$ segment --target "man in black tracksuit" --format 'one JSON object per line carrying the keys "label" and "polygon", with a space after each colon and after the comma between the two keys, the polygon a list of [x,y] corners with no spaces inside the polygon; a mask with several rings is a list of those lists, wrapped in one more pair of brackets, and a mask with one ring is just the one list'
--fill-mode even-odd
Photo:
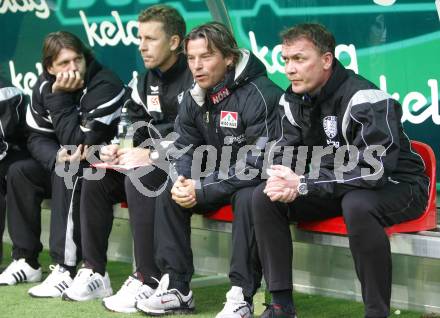
{"label": "man in black tracksuit", "polygon": [[20,90],[16,88],[8,81],[0,76],[0,121],[1,125],[0,136],[0,264],[3,256],[3,241],[2,239],[5,226],[6,206],[6,178],[9,167],[13,162],[23,159],[29,156],[26,147],[26,139],[24,127],[25,125],[25,107],[27,100],[26,96]]}
{"label": "man in black tracksuit", "polygon": [[[272,294],[272,302],[261,317],[295,317],[295,310],[292,298],[292,244],[288,221],[309,220],[319,220],[342,214],[347,226],[349,242],[365,305],[365,317],[388,317],[391,292],[391,260],[390,245],[384,227],[416,218],[423,213],[427,203],[429,181],[424,172],[424,164],[420,156],[411,149],[410,142],[403,130],[401,123],[402,110],[400,104],[370,82],[343,67],[334,56],[335,41],[333,35],[319,24],[302,24],[285,31],[282,36],[283,43],[282,52],[287,77],[292,83],[280,100],[282,116],[282,135],[278,144],[285,153],[294,154],[291,166],[274,165],[267,173],[272,177],[256,188],[253,198],[253,212],[256,236],[261,263],[269,290]],[[303,155],[298,146],[309,146],[307,156]],[[304,168],[310,161],[312,167],[304,174]],[[282,162],[279,156],[275,163]]]}
{"label": "man in black tracksuit", "polygon": [[[147,122],[149,126],[137,129],[133,141],[135,148],[123,149],[114,144],[101,148],[101,159],[112,164],[131,165],[146,165],[147,171],[141,172],[144,167],[131,172],[139,174],[142,187],[138,189],[131,179],[130,170],[125,173],[108,169],[102,180],[84,180],[81,198],[81,227],[83,247],[84,267],[78,274],[74,281],[74,285],[65,292],[66,297],[75,300],[86,300],[110,296],[110,281],[106,272],[108,239],[111,231],[113,220],[113,204],[127,200],[134,245],[134,255],[136,266],[135,274],[129,276],[119,291],[114,296],[103,298],[103,306],[112,311],[129,313],[136,312],[135,303],[138,298],[143,298],[149,295],[157,285],[154,277],[160,277],[160,273],[155,264],[153,250],[154,228],[154,209],[150,210],[146,207],[154,207],[156,197],[143,193],[142,186],[151,191],[157,190],[166,180],[167,172],[151,163],[150,154],[152,143],[147,140],[164,138],[172,131],[177,112],[185,90],[191,87],[193,80],[192,75],[188,68],[186,58],[181,52],[181,43],[185,34],[185,22],[176,9],[165,5],[155,5],[141,12],[139,19],[140,52],[147,70],[144,74],[133,79],[129,85],[131,89],[131,97],[125,104],[133,123]],[[90,283],[103,281],[107,282],[92,290],[86,288]],[[81,279],[83,272],[89,273],[86,283]]]}
{"label": "man in black tracksuit", "polygon": [[[27,125],[29,129],[28,148],[33,158],[17,162],[9,168],[7,201],[8,207],[8,228],[13,244],[13,257],[14,261],[0,277],[0,283],[11,285],[21,282],[33,282],[41,280],[41,268],[38,262],[38,256],[42,249],[40,240],[41,224],[41,201],[46,198],[51,198],[50,254],[56,267],[43,283],[30,289],[29,294],[35,297],[58,297],[71,282],[77,263],[81,260],[79,222],[79,197],[81,181],[81,169],[70,178],[71,188],[67,182],[69,178],[64,178],[59,168],[57,175],[56,165],[69,170],[71,162],[80,160],[84,155],[86,146],[101,144],[110,140],[115,134],[125,92],[123,85],[116,75],[99,64],[80,40],[73,34],[61,31],[49,34],[45,39],[43,47],[43,61],[44,71],[33,88],[32,102],[27,111]],[[79,146],[70,152],[67,146]]]}
{"label": "man in black tracksuit", "polygon": [[[173,162],[179,176],[176,181],[169,178],[167,188],[156,200],[155,238],[155,259],[163,276],[155,293],[149,299],[137,301],[137,308],[150,315],[162,315],[172,313],[186,313],[194,310],[194,300],[189,284],[194,271],[190,237],[190,221],[192,213],[203,213],[217,209],[232,202],[234,214],[232,239],[233,245],[230,273],[232,287],[227,296],[227,301],[224,308],[216,317],[252,317],[252,298],[261,281],[261,270],[252,266],[257,257],[250,210],[252,190],[251,186],[258,184],[264,149],[267,143],[276,137],[278,119],[276,107],[282,91],[268,79],[263,64],[250,52],[238,49],[235,40],[226,27],[219,23],[212,22],[193,29],[186,38],[184,44],[189,66],[196,82],[195,86],[185,94],[174,129],[180,135],[175,143],[176,148],[188,151]],[[200,172],[203,155],[203,149],[209,149],[203,165],[213,168],[210,174],[201,178]]]}

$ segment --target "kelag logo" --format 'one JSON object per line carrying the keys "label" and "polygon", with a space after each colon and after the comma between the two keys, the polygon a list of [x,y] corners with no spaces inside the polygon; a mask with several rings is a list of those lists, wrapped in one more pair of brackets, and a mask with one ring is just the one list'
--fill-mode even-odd
{"label": "kelag logo", "polygon": [[117,12],[118,17],[121,22],[127,22],[131,20],[136,20],[139,11],[152,5],[160,3],[169,4],[176,8],[188,20],[200,18],[210,18],[210,14],[203,0],[190,0],[176,1],[172,3],[168,1],[146,0],[59,0],[57,4],[57,9],[56,14],[62,25],[75,25],[82,24],[81,18],[77,15],[80,10],[86,13],[88,22],[93,22],[98,23],[109,20],[109,12],[113,11]]}
{"label": "kelag logo", "polygon": [[32,0],[25,1],[11,0],[7,0],[3,1],[0,1],[0,14],[22,12],[20,13],[30,12],[34,12],[36,17],[41,19],[45,19],[49,18],[50,14],[49,6],[45,0],[36,1]]}
{"label": "kelag logo", "polygon": [[329,2],[319,1],[308,1],[301,5],[292,6],[289,2],[259,0],[250,8],[246,6],[250,1],[231,2],[228,8],[238,40],[245,46],[251,48],[253,53],[262,60],[273,80],[284,86],[288,84],[283,75],[283,63],[280,59],[281,46],[279,42],[278,32],[297,23],[312,21],[317,21],[329,27],[335,35],[337,42],[336,55],[345,66],[373,81],[382,89],[388,92],[403,105],[403,121],[418,124],[428,121],[440,126],[438,79],[440,72],[437,53],[440,49],[439,17],[433,2],[379,0],[371,1],[346,1],[342,4],[328,6],[319,4]]}
{"label": "kelag logo", "polygon": [[[440,135],[435,132],[440,124],[439,95],[440,64],[437,59],[440,48],[440,23],[436,5],[440,0],[349,0],[339,1],[317,0],[224,0],[239,46],[250,49],[264,64],[271,79],[284,88],[289,84],[284,75],[284,64],[280,57],[281,49],[279,31],[300,22],[317,21],[327,26],[335,35],[337,43],[336,55],[346,67],[367,78],[402,104],[403,116],[402,120],[411,138],[426,142],[435,147],[440,143]],[[124,81],[128,81],[134,71],[142,71],[144,66],[137,53],[137,15],[141,10],[158,3],[167,3],[175,7],[185,18],[188,30],[212,19],[205,0],[98,0],[0,0],[0,26],[9,31],[0,35],[3,45],[0,55],[0,70],[11,78],[13,84],[30,94],[38,75],[42,70],[39,49],[46,32],[64,29],[80,36],[92,49],[102,63],[111,67]]]}
{"label": "kelag logo", "polygon": [[[83,24],[88,40],[90,46],[115,46],[121,43],[127,46],[133,44],[138,45],[137,32],[137,12],[153,4],[161,3],[163,1],[150,1],[146,0],[130,1],[108,0],[104,1],[90,0],[70,0],[66,1],[60,1],[56,13],[57,17],[62,25],[70,26]],[[173,4],[188,21],[206,21],[210,19],[210,14],[203,1],[182,1],[173,3]]]}

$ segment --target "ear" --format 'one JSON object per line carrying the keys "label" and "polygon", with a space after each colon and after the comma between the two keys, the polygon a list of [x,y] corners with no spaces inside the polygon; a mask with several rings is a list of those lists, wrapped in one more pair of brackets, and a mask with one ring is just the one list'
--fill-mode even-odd
{"label": "ear", "polygon": [[174,35],[169,38],[170,49],[171,51],[175,51],[179,48],[180,42],[180,37],[178,35]]}
{"label": "ear", "polygon": [[53,69],[53,66],[49,66],[47,69],[47,72],[51,75],[56,76],[56,74]]}
{"label": "ear", "polygon": [[321,57],[323,64],[324,71],[325,70],[330,70],[332,66],[334,57],[333,58],[333,54],[330,52],[325,52]]}
{"label": "ear", "polygon": [[231,68],[229,67],[233,66],[234,59],[232,55],[225,57],[225,61],[228,68]]}

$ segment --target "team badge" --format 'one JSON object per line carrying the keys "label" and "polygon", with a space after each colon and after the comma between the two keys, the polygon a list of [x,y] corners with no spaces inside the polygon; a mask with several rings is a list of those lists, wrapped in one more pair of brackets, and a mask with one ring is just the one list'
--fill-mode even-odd
{"label": "team badge", "polygon": [[323,120],[323,127],[326,134],[328,138],[333,139],[337,134],[337,117],[335,116],[326,116]]}
{"label": "team badge", "polygon": [[178,102],[180,105],[183,99],[184,93],[184,91],[182,91],[179,95],[178,93],[177,100],[178,98]]}
{"label": "team badge", "polygon": [[238,114],[237,112],[225,111],[221,111],[220,123],[220,127],[233,128],[237,128],[238,124]]}
{"label": "team badge", "polygon": [[159,86],[151,86],[150,84],[151,93],[154,94],[159,94]]}
{"label": "team badge", "polygon": [[147,106],[148,112],[161,112],[161,107],[159,97],[158,95],[147,95]]}

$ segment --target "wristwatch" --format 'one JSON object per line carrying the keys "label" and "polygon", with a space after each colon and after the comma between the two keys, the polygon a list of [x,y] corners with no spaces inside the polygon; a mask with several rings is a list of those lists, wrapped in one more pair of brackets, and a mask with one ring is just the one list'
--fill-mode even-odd
{"label": "wristwatch", "polygon": [[299,179],[299,183],[297,187],[298,194],[301,196],[306,195],[308,193],[308,189],[306,181],[306,178],[304,176],[300,176]]}

